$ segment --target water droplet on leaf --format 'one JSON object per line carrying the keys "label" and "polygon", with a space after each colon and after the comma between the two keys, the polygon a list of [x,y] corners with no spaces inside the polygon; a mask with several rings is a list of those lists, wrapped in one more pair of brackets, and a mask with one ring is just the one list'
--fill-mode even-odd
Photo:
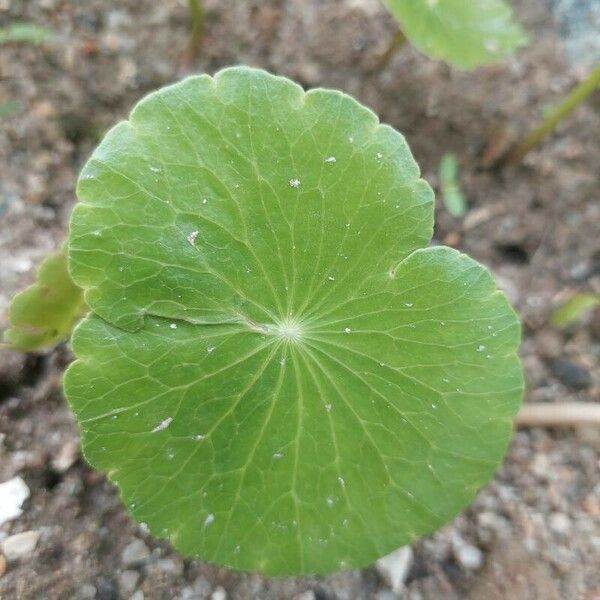
{"label": "water droplet on leaf", "polygon": [[172,417],[168,417],[159,423],[152,431],[152,433],[155,433],[163,430],[167,428],[172,423],[173,419]]}

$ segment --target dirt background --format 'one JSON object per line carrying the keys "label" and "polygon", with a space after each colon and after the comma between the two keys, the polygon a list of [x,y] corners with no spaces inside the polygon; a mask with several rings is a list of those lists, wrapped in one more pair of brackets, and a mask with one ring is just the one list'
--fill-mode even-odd
{"label": "dirt background", "polygon": [[[228,64],[247,63],[289,76],[307,87],[326,86],[347,90],[406,135],[427,180],[437,188],[437,169],[443,152],[453,151],[461,163],[460,182],[469,200],[469,212],[463,219],[450,218],[439,201],[435,240],[458,247],[492,268],[525,323],[522,353],[528,381],[528,402],[600,401],[600,312],[562,332],[547,324],[552,311],[576,290],[600,291],[600,95],[594,96],[518,167],[504,170],[484,169],[485,158],[501,139],[522,130],[584,75],[587,65],[570,62],[561,35],[566,30],[553,19],[549,3],[518,1],[515,10],[533,39],[529,48],[503,63],[471,73],[456,72],[404,46],[384,68],[375,68],[396,28],[378,0],[206,0],[207,28],[202,53],[190,70],[213,72]],[[11,295],[34,278],[35,265],[64,239],[78,170],[105,130],[126,113],[144,93],[183,76],[182,59],[188,42],[186,2],[174,0],[0,0],[0,26],[23,19],[51,29],[55,37],[40,46],[13,44],[0,46],[0,327],[6,326],[5,308]],[[325,577],[276,580],[231,572],[197,561],[183,560],[166,545],[152,540],[129,519],[113,486],[83,463],[79,453],[77,428],[61,394],[60,377],[71,356],[65,345],[48,354],[24,356],[0,349],[0,483],[19,474],[32,491],[22,516],[0,526],[0,539],[31,529],[41,533],[35,551],[7,565],[0,557],[0,598],[5,599],[292,599],[390,599],[396,597],[374,567]],[[517,432],[501,470],[465,513],[439,532],[417,543],[401,597],[416,600],[467,598],[473,600],[599,599],[600,593],[600,430],[592,428],[573,430],[526,429]]]}

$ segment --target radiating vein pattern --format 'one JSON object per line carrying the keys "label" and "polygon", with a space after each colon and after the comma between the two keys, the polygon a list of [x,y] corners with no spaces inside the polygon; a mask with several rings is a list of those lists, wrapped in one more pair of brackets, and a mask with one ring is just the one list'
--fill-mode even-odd
{"label": "radiating vein pattern", "polygon": [[316,573],[363,565],[443,524],[463,508],[491,476],[505,449],[522,392],[518,320],[485,268],[448,247],[425,248],[432,234],[433,200],[403,137],[345,94],[324,90],[305,92],[290,81],[254,69],[232,68],[211,76],[193,77],[148,96],[135,107],[129,119],[110,131],[84,168],[78,187],[79,203],[72,217],[69,252],[71,272],[92,311],[76,331],[72,345],[77,359],[66,374],[66,392],[80,423],[86,459],[117,483],[131,513],[156,536],[168,538],[182,552],[231,567],[274,574]]}

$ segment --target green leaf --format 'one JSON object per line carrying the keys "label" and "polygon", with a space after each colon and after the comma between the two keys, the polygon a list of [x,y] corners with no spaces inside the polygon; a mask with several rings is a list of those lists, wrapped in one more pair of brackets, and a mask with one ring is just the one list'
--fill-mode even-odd
{"label": "green leaf", "polygon": [[8,118],[13,116],[20,112],[22,108],[21,104],[15,100],[9,100],[0,104],[0,118],[5,119],[3,118]]}
{"label": "green leaf", "polygon": [[499,60],[528,43],[527,36],[519,24],[512,20],[511,9],[503,0],[383,0],[391,13],[398,19],[405,34],[413,45],[429,57],[444,60],[455,67],[470,69]]}
{"label": "green leaf", "polygon": [[47,29],[30,23],[15,23],[6,27],[0,28],[0,44],[15,43],[27,43],[35,45],[40,45],[53,37],[53,33]]}
{"label": "green leaf", "polygon": [[554,327],[561,328],[567,327],[579,319],[588,312],[600,305],[600,295],[587,293],[578,293],[573,296],[554,312],[550,321]]}
{"label": "green leaf", "polygon": [[71,226],[70,253],[72,273],[94,312],[76,330],[72,345],[78,359],[66,374],[66,392],[81,425],[85,457],[117,483],[132,514],[156,536],[168,538],[180,551],[227,566],[279,575],[324,572],[363,565],[442,525],[465,507],[492,475],[507,446],[522,391],[518,320],[486,270],[469,258],[445,247],[424,249],[432,234],[433,194],[424,181],[403,137],[351,98],[339,92],[319,89],[306,93],[291,81],[248,68],[231,68],[212,77],[193,77],[148,96],[135,107],[129,119],[110,131],[82,172]]}
{"label": "green leaf", "polygon": [[458,164],[454,155],[450,154],[445,154],[440,163],[440,171],[439,176],[443,202],[446,209],[453,217],[462,217],[467,211],[467,203],[458,183]]}
{"label": "green leaf", "polygon": [[47,257],[40,266],[36,283],[14,297],[9,308],[9,319],[12,326],[4,333],[4,341],[15,348],[24,351],[32,351],[53,346],[69,336],[78,320],[82,317],[86,310],[81,289],[74,284],[68,272],[66,249],[61,250]]}

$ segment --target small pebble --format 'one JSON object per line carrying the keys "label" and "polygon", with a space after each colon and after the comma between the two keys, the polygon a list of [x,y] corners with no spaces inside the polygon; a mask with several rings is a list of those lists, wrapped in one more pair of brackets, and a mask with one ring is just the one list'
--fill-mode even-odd
{"label": "small pebble", "polygon": [[457,534],[452,541],[452,547],[454,556],[460,566],[467,570],[477,570],[482,567],[484,558],[480,549],[468,543],[459,536]]}
{"label": "small pebble", "polygon": [[24,480],[20,477],[14,477],[0,485],[0,525],[8,521],[18,517],[23,513],[21,506],[30,495],[30,491]]}
{"label": "small pebble", "polygon": [[150,557],[150,552],[146,544],[141,540],[135,539],[125,547],[122,553],[122,563],[126,566],[133,566],[138,565],[146,561]]}
{"label": "small pebble", "polygon": [[316,600],[316,598],[315,593],[311,590],[307,590],[307,591],[300,593],[295,596],[294,596],[293,600]]}
{"label": "small pebble", "polygon": [[21,559],[27,557],[32,554],[38,542],[40,536],[40,532],[32,530],[16,534],[5,539],[0,545],[2,552],[8,561],[12,561]]}
{"label": "small pebble", "polygon": [[534,456],[531,462],[531,469],[534,474],[539,478],[546,481],[549,477],[549,475],[552,471],[549,457],[545,453],[539,452],[534,455]]}
{"label": "small pebble", "polygon": [[54,471],[58,473],[65,473],[75,462],[79,456],[79,440],[71,440],[61,447],[57,455],[52,460],[51,464]]}
{"label": "small pebble", "polygon": [[399,593],[403,590],[405,581],[408,575],[413,562],[413,552],[411,546],[404,546],[381,558],[375,563],[376,569],[382,578],[391,588],[395,593]]}
{"label": "small pebble", "polygon": [[211,600],[226,600],[227,598],[227,594],[225,590],[222,586],[218,586],[213,592],[211,595]]}
{"label": "small pebble", "polygon": [[375,600],[396,600],[398,599],[398,595],[394,592],[390,590],[386,589],[382,589],[378,591],[376,597],[375,595]]}
{"label": "small pebble", "polygon": [[589,388],[592,381],[590,373],[583,367],[569,360],[559,358],[550,363],[553,374],[560,382],[569,387],[576,390],[581,390]]}
{"label": "small pebble", "polygon": [[571,528],[571,522],[568,516],[562,513],[555,512],[550,515],[549,523],[551,529],[555,532],[559,534],[564,534],[568,532]]}
{"label": "small pebble", "polygon": [[78,587],[77,596],[78,600],[91,600],[96,598],[98,590],[93,584],[87,583]]}
{"label": "small pebble", "polygon": [[140,578],[139,572],[135,570],[127,569],[122,572],[119,576],[119,589],[123,597],[129,597],[133,593],[136,588]]}
{"label": "small pebble", "polygon": [[171,558],[165,558],[158,560],[155,564],[155,568],[163,573],[170,574],[176,576],[181,576],[183,572],[184,568],[183,562],[180,558],[179,560]]}

